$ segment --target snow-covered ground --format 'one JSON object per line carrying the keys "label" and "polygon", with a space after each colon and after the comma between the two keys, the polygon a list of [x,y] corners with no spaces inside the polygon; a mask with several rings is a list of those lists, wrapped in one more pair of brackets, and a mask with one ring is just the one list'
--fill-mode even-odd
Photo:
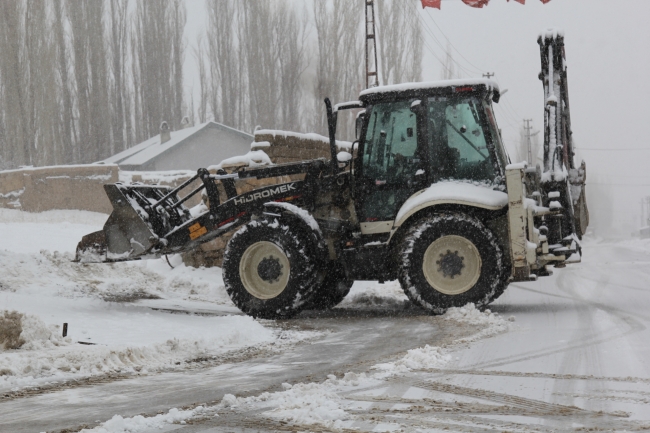
{"label": "snow-covered ground", "polygon": [[[0,397],[0,432],[6,424],[15,432],[19,413],[28,421],[40,417],[47,428],[59,412],[93,432],[141,432],[177,430],[190,432],[315,430],[336,431],[650,431],[650,313],[650,240],[607,241],[585,238],[583,263],[556,270],[555,275],[533,283],[514,283],[490,309],[481,313],[470,305],[437,317],[428,316],[410,304],[397,283],[356,282],[349,296],[330,315],[304,315],[287,323],[254,320],[239,313],[226,296],[219,270],[186,268],[177,257],[170,257],[173,269],[163,260],[110,264],[71,264],[75,246],[82,235],[100,229],[107,216],[84,212],[61,211],[32,214],[0,209],[0,309],[25,313],[23,338],[28,341],[21,349],[0,351]],[[383,353],[377,346],[408,347],[402,334],[388,332],[400,327],[415,343],[395,356],[369,356],[359,364],[345,360],[355,344],[366,341],[370,350]],[[253,349],[267,352],[257,359],[233,356],[225,363],[200,367],[201,360],[223,357]],[[107,413],[89,409],[120,400],[114,395],[119,389],[133,391],[121,398],[131,407]],[[67,389],[56,384],[73,380],[88,380],[84,389]],[[104,414],[70,418],[75,410]],[[62,323],[69,323],[68,338],[60,337]],[[220,395],[217,401],[207,402],[206,395]],[[314,379],[299,371],[316,371]],[[116,376],[127,380],[110,384]]]}
{"label": "snow-covered ground", "polygon": [[[197,269],[184,266],[179,257],[170,257],[173,268],[163,260],[108,264],[81,264],[72,262],[76,245],[83,235],[101,229],[107,217],[103,214],[74,211],[55,211],[33,214],[0,208],[0,311],[17,311],[26,315],[23,337],[28,342],[19,350],[0,351],[0,392],[68,380],[110,374],[136,374],[182,368],[186,362],[246,347],[275,343],[280,339],[284,345],[314,336],[308,332],[289,332],[265,326],[249,317],[241,315],[231,302],[225,292],[219,269]],[[199,314],[169,314],[176,308],[190,309]],[[61,338],[63,323],[68,323],[67,338]]]}

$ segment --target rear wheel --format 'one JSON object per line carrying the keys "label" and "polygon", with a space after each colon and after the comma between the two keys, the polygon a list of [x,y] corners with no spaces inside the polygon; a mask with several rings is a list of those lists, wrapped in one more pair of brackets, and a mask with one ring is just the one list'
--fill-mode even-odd
{"label": "rear wheel", "polygon": [[323,281],[307,303],[304,309],[321,310],[326,310],[332,308],[340,303],[347,295],[352,287],[353,281],[347,279],[345,273],[343,266],[337,261],[331,261],[327,267],[326,274]]}
{"label": "rear wheel", "polygon": [[299,224],[291,224],[279,219],[273,218],[252,221],[240,229],[229,241],[224,255],[223,268],[223,276],[227,292],[235,305],[245,313],[254,317],[270,319],[291,317],[303,309],[319,280],[320,269],[316,249],[315,240],[311,233]]}
{"label": "rear wheel", "polygon": [[415,224],[404,239],[398,253],[398,263],[403,263],[398,272],[400,282],[404,291],[411,301],[436,314],[442,314],[447,308],[463,306],[468,303],[474,303],[478,308],[487,305],[503,292],[508,284],[509,268],[493,233],[477,220],[464,214],[441,214],[425,218]]}

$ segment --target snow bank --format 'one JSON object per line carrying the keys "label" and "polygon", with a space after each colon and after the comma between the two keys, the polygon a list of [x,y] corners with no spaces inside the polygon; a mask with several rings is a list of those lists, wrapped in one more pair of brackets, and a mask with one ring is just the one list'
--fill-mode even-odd
{"label": "snow bank", "polygon": [[223,305],[233,306],[225,290],[219,268],[195,268],[184,266],[176,256],[169,257],[176,268],[171,269],[164,259],[106,264],[102,263],[86,264],[72,263],[74,256],[71,252],[62,253],[43,250],[35,254],[21,254],[0,250],[0,283],[2,287],[13,292],[22,291],[33,294],[37,292],[69,298],[86,297],[108,301],[133,301],[138,299],[179,298],[189,300],[200,300]]}
{"label": "snow bank", "polygon": [[[246,316],[230,316],[226,317],[203,318],[203,324],[206,329],[203,335],[197,335],[194,339],[188,336],[171,338],[159,343],[139,345],[115,344],[82,345],[76,344],[69,338],[65,340],[53,337],[39,318],[33,318],[36,325],[31,324],[27,326],[29,340],[18,350],[0,351],[0,390],[41,384],[46,382],[85,378],[99,375],[114,374],[131,374],[164,371],[186,368],[186,363],[199,358],[211,358],[231,350],[255,345],[257,346],[271,343],[281,338],[285,344],[289,341],[301,339],[291,333],[287,335],[265,328],[253,319]],[[157,333],[143,322],[151,318],[142,315],[142,322],[154,342],[165,336]],[[136,324],[138,319],[132,318],[131,323]],[[179,322],[170,317],[171,322]]]}
{"label": "snow bank", "polygon": [[154,430],[155,429],[162,429],[171,424],[185,424],[188,419],[203,415],[205,417],[207,410],[202,405],[190,410],[180,410],[176,408],[170,409],[168,413],[149,417],[137,416],[124,418],[120,415],[116,415],[111,419],[92,429],[82,429],[79,433],[134,433]]}

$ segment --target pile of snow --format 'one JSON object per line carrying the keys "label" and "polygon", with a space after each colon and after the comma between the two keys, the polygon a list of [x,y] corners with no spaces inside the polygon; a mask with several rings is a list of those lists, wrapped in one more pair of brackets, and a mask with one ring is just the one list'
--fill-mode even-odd
{"label": "pile of snow", "polygon": [[[48,327],[39,317],[32,315],[20,313],[16,311],[0,311],[0,352],[16,349],[34,350],[44,348],[50,348],[71,343],[69,340],[59,336],[57,332],[56,326]],[[3,374],[9,374],[8,370],[2,368]]]}
{"label": "pile of snow", "polygon": [[380,283],[364,281],[356,281],[352,287],[350,292],[337,308],[372,309],[380,309],[403,310],[415,308],[419,308],[411,303],[403,291],[400,285],[397,281],[393,281],[385,283]]}
{"label": "pile of snow", "polygon": [[251,409],[256,407],[268,409],[262,413],[263,416],[299,425],[319,425],[329,429],[339,430],[350,427],[355,418],[348,411],[355,403],[345,399],[340,394],[363,387],[376,386],[382,382],[363,373],[348,372],[340,380],[334,375],[330,375],[323,383],[313,383],[283,384],[284,391],[271,393],[266,392],[256,396],[244,398],[228,394],[224,396],[218,408],[222,409],[229,408],[235,409],[240,408]]}
{"label": "pile of snow", "polygon": [[507,320],[488,309],[481,311],[472,303],[459,308],[450,308],[443,316],[445,320],[451,320],[462,324],[475,325],[483,328],[481,331],[467,338],[459,340],[459,342],[469,342],[506,332],[509,328],[510,323],[514,318]]}
{"label": "pile of snow", "polygon": [[208,167],[208,170],[218,170],[226,167],[241,166],[255,167],[273,164],[268,155],[262,150],[252,150],[241,156],[237,156],[225,159],[218,164]]}
{"label": "pile of snow", "polygon": [[384,373],[377,376],[384,377],[406,373],[413,370],[419,370],[439,368],[451,361],[452,357],[445,349],[435,346],[426,345],[423,347],[409,350],[405,356],[394,362],[378,364],[372,368],[378,370]]}
{"label": "pile of snow", "polygon": [[124,418],[120,415],[116,415],[109,420],[94,428],[81,430],[80,433],[134,433],[154,430],[155,429],[163,429],[170,424],[185,424],[188,419],[206,415],[207,410],[202,405],[190,410],[181,410],[174,408],[170,409],[168,413],[164,414],[160,414],[152,417],[144,417],[140,415],[133,417]]}
{"label": "pile of snow", "polygon": [[115,263],[73,263],[74,256],[72,252],[51,252],[44,249],[38,253],[22,254],[0,250],[0,283],[5,290],[33,293],[42,291],[48,294],[71,298],[82,296],[111,301],[126,301],[139,299],[176,298],[205,301],[223,305],[233,305],[225,291],[220,269],[216,268],[205,269],[188,267],[181,263],[180,257],[170,257],[174,269],[170,268],[165,259]]}

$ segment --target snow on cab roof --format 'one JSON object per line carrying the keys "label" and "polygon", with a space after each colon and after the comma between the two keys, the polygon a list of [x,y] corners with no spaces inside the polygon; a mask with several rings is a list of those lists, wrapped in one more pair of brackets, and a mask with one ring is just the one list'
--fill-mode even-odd
{"label": "snow on cab roof", "polygon": [[380,93],[397,92],[409,90],[432,89],[436,88],[455,87],[468,86],[483,85],[490,90],[493,90],[500,94],[499,85],[493,80],[482,78],[478,78],[474,79],[464,79],[446,80],[423,82],[415,82],[381,86],[367,89],[360,92],[360,96],[366,96]]}

